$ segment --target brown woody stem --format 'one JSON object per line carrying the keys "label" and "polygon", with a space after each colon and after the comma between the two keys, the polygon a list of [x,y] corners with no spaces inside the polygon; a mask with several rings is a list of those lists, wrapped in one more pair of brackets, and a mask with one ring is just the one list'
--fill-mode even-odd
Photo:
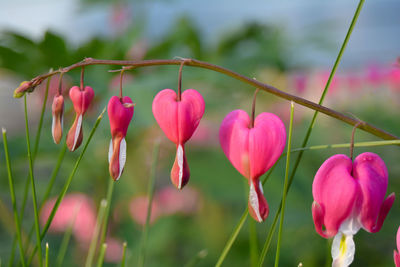
{"label": "brown woody stem", "polygon": [[84,89],[84,67],[83,65],[81,69],[80,84],[80,90],[83,91]]}
{"label": "brown woody stem", "polygon": [[[328,108],[308,100],[282,91],[270,85],[262,83],[258,81],[222,67],[209,63],[193,59],[185,59],[185,65],[188,66],[202,68],[212,70],[224,74],[233,78],[282,98],[288,100],[317,111],[351,125],[356,125],[359,121],[334,110]],[[154,60],[142,60],[138,61],[120,60],[102,60],[90,58],[86,58],[85,60],[59,70],[37,76],[30,81],[35,85],[40,84],[43,80],[60,72],[66,72],[79,67],[91,65],[110,65],[131,66],[136,68],[150,66],[173,65],[178,65],[182,64],[182,60],[177,59],[161,60],[158,59]],[[367,123],[364,123],[358,127],[360,129],[370,133],[380,138],[387,140],[399,139],[398,137]]]}

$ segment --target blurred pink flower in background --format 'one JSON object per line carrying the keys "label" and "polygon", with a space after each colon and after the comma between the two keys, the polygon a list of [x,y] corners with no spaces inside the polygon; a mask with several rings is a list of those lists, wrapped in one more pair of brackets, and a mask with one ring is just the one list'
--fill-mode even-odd
{"label": "blurred pink flower in background", "polygon": [[[93,201],[87,196],[81,193],[72,193],[65,196],[58,209],[50,226],[49,231],[54,232],[63,232],[67,230],[69,226],[73,223],[73,234],[77,240],[85,244],[89,244],[91,240],[96,221],[96,210]],[[40,221],[43,227],[45,225],[53,207],[56,201],[56,197],[46,202],[40,215]]]}
{"label": "blurred pink flower in background", "polygon": [[126,55],[126,58],[130,60],[140,60],[144,59],[148,49],[148,45],[146,41],[143,39],[136,41],[128,51]]}
{"label": "blurred pink flower in background", "polygon": [[[155,193],[152,204],[152,209],[150,223],[154,223],[160,217],[173,215],[178,213],[186,215],[194,214],[200,208],[199,195],[198,191],[191,187],[187,187],[183,190],[179,191],[173,187],[167,186]],[[135,222],[141,225],[144,225],[146,220],[148,204],[148,196],[139,196],[133,198],[130,204],[130,212],[131,216]]]}
{"label": "blurred pink flower in background", "polygon": [[[320,92],[322,93],[325,87],[330,75],[330,71],[328,70],[324,70],[316,73],[316,77],[318,89],[319,87],[321,91]],[[341,86],[340,79],[336,73],[335,76],[332,78],[331,83],[329,87],[328,93],[331,94],[332,94],[336,93],[340,86]]]}
{"label": "blurred pink flower in background", "polygon": [[111,11],[110,23],[113,30],[116,34],[122,34],[128,27],[132,20],[132,13],[129,6],[126,4],[119,2],[118,2],[112,6]]}
{"label": "blurred pink flower in background", "polygon": [[115,238],[111,237],[108,237],[106,240],[107,247],[105,255],[105,261],[111,263],[120,263],[122,259],[123,249],[123,243],[119,240]]}
{"label": "blurred pink flower in background", "polygon": [[382,68],[379,65],[375,64],[371,63],[373,64],[368,65],[365,71],[365,80],[372,86],[377,86],[381,85],[384,80],[384,72]]}
{"label": "blurred pink flower in background", "polygon": [[390,68],[386,76],[387,76],[387,81],[390,89],[391,89],[394,91],[399,91],[400,89],[400,66],[395,66],[391,68]]}
{"label": "blurred pink flower in background", "polygon": [[[137,196],[132,199],[129,206],[129,210],[132,217],[135,222],[141,225],[145,225],[147,215],[147,211],[149,200],[147,196]],[[160,215],[160,209],[159,205],[155,199],[153,199],[152,206],[152,208],[150,220],[150,224],[152,224]]]}
{"label": "blurred pink flower in background", "polygon": [[304,73],[293,73],[290,79],[291,81],[291,83],[290,83],[293,88],[296,95],[300,95],[304,93],[307,87],[308,83],[308,75]]}

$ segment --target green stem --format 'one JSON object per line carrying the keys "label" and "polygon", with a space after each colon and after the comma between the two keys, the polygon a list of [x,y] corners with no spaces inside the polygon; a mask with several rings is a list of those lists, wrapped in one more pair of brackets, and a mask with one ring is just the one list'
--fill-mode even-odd
{"label": "green stem", "polygon": [[[42,201],[39,206],[39,214],[40,214],[43,207],[46,202],[47,201],[52,189],[60,168],[64,158],[67,147],[66,143],[64,141],[64,144],[60,151],[56,165],[54,168],[52,173],[44,195]],[[25,247],[27,247],[31,239],[34,229],[34,228],[33,224],[29,232],[28,237],[25,243]]]}
{"label": "green stem", "polygon": [[121,263],[121,267],[125,267],[126,257],[127,242],[124,242],[123,245],[123,250]]}
{"label": "green stem", "polygon": [[139,255],[138,260],[138,266],[140,267],[144,266],[145,261],[146,247],[148,232],[152,209],[152,204],[154,192],[155,184],[156,169],[158,160],[160,142],[157,140],[154,145],[152,159],[152,163],[150,173],[150,177],[148,187],[148,199],[149,197],[148,204],[146,221],[144,226],[143,231],[140,247]]}
{"label": "green stem", "polygon": [[107,200],[107,205],[104,218],[102,225],[101,231],[101,235],[100,244],[103,244],[105,241],[106,236],[107,232],[108,224],[108,220],[110,212],[112,197],[115,182],[114,180],[109,178],[109,182],[108,184],[106,200]]}
{"label": "green stem", "polygon": [[[241,217],[241,218],[235,228],[228,240],[216,264],[216,266],[221,266],[231,248],[246,220],[248,216],[248,209],[246,206],[246,208]],[[265,184],[271,175],[279,160],[279,158],[276,163],[273,166],[268,172],[266,176],[264,178],[262,182],[263,186]]]}
{"label": "green stem", "polygon": [[48,267],[49,265],[49,247],[48,243],[46,243],[45,252],[45,267]]}
{"label": "green stem", "polygon": [[101,247],[99,259],[97,265],[97,267],[102,267],[103,265],[105,254],[107,248],[107,244],[105,243],[103,243]]}
{"label": "green stem", "polygon": [[27,154],[28,152],[29,173],[31,186],[33,203],[34,213],[35,229],[37,242],[39,261],[40,266],[44,265],[43,264],[42,255],[41,241],[40,234],[39,217],[38,215],[37,200],[35,184],[33,171],[33,167],[32,156],[30,146],[29,128],[28,121],[27,107],[26,94],[24,98],[25,124],[26,130]]}
{"label": "green stem", "polygon": [[[40,119],[39,117],[39,122],[35,138],[32,161],[34,163],[35,161],[39,145],[44,115],[47,102],[50,83],[52,77],[50,76],[47,80],[45,92],[44,99],[41,110]],[[23,200],[21,205],[20,216],[21,222],[23,219],[24,213],[28,196],[29,189],[30,183],[30,178],[28,173],[26,180],[23,195]],[[11,251],[11,255],[10,259],[9,266],[12,266],[13,264],[14,257],[13,257],[16,247],[16,243],[17,242],[13,241],[13,243]],[[30,242],[31,234],[29,234],[28,237],[28,243]],[[14,236],[13,240],[15,240],[17,236]],[[52,72],[52,70],[49,71]]]}
{"label": "green stem", "polygon": [[16,235],[18,242],[20,252],[20,256],[21,260],[23,266],[27,266],[25,265],[24,252],[23,245],[21,235],[21,225],[18,214],[16,200],[14,186],[13,177],[11,168],[11,164],[9,156],[8,144],[7,139],[6,131],[3,127],[2,131],[3,137],[3,143],[6,161],[8,177],[9,184],[11,197],[12,205],[14,216],[16,231]]}
{"label": "green stem", "polygon": [[237,226],[235,228],[233,232],[227,242],[215,266],[217,267],[221,266],[231,248],[238,235],[246,220],[248,216],[248,209],[247,207],[245,211],[242,215]]}
{"label": "green stem", "polygon": [[[79,165],[83,157],[92,138],[97,129],[100,122],[106,109],[104,108],[102,112],[97,119],[84,146],[81,152],[81,153],[77,159],[74,167],[70,175],[66,181],[62,190],[57,199],[48,219],[43,230],[41,234],[41,238],[42,240],[45,236],[48,230],[57,210],[67,191],[73,179]],[[28,265],[29,265],[31,261],[37,250],[36,246],[33,252],[32,252],[28,261]]]}
{"label": "green stem", "polygon": [[[279,261],[281,242],[282,233],[284,218],[286,200],[288,183],[289,169],[290,163],[291,145],[293,126],[293,124],[294,102],[291,102],[290,120],[289,129],[288,144],[286,161],[285,176],[283,192],[281,210],[282,210],[281,215],[279,228],[278,233],[278,237],[276,254],[275,261],[275,267],[279,267]],[[259,264],[261,267],[263,264],[262,260]]]}
{"label": "green stem", "polygon": [[[354,27],[356,23],[364,2],[366,0],[360,0],[345,38],[341,47],[338,55],[336,59],[330,75],[319,102],[320,106],[323,103],[325,96],[328,90],[336,70],[340,62],[340,60],[345,49]],[[281,207],[279,207],[276,213],[272,224],[267,236],[267,240],[266,241],[260,257],[260,262],[263,262],[269,248],[273,233],[275,230],[277,221],[281,211]],[[312,131],[315,124],[316,118],[318,114],[318,111],[315,111],[313,117],[309,126],[305,137],[303,141],[302,145],[303,149],[307,144]],[[295,163],[290,177],[288,186],[287,190],[289,190],[294,178],[296,172],[302,158],[304,151],[300,151]]]}
{"label": "green stem", "polygon": [[94,257],[96,250],[99,234],[104,217],[108,204],[106,199],[102,199],[100,205],[97,220],[93,233],[91,241],[89,248],[88,255],[86,260],[85,267],[92,267],[92,265]]}
{"label": "green stem", "polygon": [[248,224],[249,230],[249,236],[250,246],[249,244],[250,254],[251,266],[257,266],[257,262],[259,257],[258,253],[259,249],[258,239],[257,234],[256,223],[254,220],[250,220]]}

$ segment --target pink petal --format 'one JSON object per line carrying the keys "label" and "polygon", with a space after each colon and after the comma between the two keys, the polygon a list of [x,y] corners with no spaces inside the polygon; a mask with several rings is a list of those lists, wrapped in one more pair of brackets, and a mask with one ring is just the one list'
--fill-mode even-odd
{"label": "pink petal", "polygon": [[61,140],[63,131],[63,119],[64,103],[64,99],[62,95],[57,95],[53,97],[52,110],[52,133],[53,139],[56,144],[59,144]]}
{"label": "pink petal", "polygon": [[173,184],[174,184],[176,188],[181,189],[188,183],[190,176],[190,172],[185,153],[184,146],[180,145],[177,145],[177,150],[175,160],[173,166],[171,170],[171,180]]}
{"label": "pink petal", "polygon": [[82,122],[82,114],[77,114],[73,123],[66,137],[66,142],[67,146],[70,151],[75,151],[81,144],[83,139]]}
{"label": "pink petal", "polygon": [[127,107],[123,104],[134,104],[130,97],[126,96],[122,97],[122,103],[118,96],[114,96],[109,100],[107,109],[110,125],[112,137],[116,137],[118,135],[122,137],[126,137],[127,130],[134,113],[134,106]]}
{"label": "pink petal", "polygon": [[393,254],[395,265],[395,267],[400,267],[400,257],[399,253],[395,250],[394,250]]}
{"label": "pink petal", "polygon": [[[354,162],[353,175],[360,185],[362,196],[362,203],[360,213],[360,220],[366,230],[370,232],[375,232],[379,230],[383,222],[382,217],[385,218],[393,203],[394,197],[390,197],[384,206],[383,205],[388,183],[388,175],[386,166],[382,159],[374,153],[367,152],[359,155]],[[377,225],[378,215],[380,218],[379,225]]]}
{"label": "pink petal", "polygon": [[82,92],[78,86],[74,86],[70,89],[69,94],[70,98],[73,103],[74,108],[75,112],[81,114],[85,114],[94,96],[94,92],[92,88],[88,86],[86,86]]}
{"label": "pink petal", "polygon": [[324,237],[332,237],[336,234],[342,222],[351,215],[357,199],[359,192],[357,183],[351,175],[352,167],[352,162],[350,158],[345,155],[334,155],[324,162],[318,171],[314,179],[312,188],[314,201],[318,203],[321,208],[316,214],[319,221],[314,221],[316,227],[321,225],[321,209],[323,212],[323,224],[326,230],[325,234],[321,234],[321,229],[316,228],[317,232]]}
{"label": "pink petal", "polygon": [[259,180],[260,179],[252,179],[250,183],[250,188],[248,206],[250,215],[257,221],[260,222],[264,221],[268,216],[269,214],[269,209],[268,204],[262,192],[262,185]]}
{"label": "pink petal", "polygon": [[400,227],[399,227],[397,232],[396,239],[397,250],[399,250],[400,248]]}

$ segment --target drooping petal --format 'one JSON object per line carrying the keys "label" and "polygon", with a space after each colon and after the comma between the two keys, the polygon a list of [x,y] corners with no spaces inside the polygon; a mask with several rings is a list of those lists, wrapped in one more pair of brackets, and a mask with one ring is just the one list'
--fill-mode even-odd
{"label": "drooping petal", "polygon": [[52,135],[53,139],[56,144],[59,144],[61,140],[63,132],[63,117],[64,103],[64,99],[62,95],[57,95],[53,97],[52,110]]}
{"label": "drooping petal", "polygon": [[[394,196],[390,198],[386,201],[384,207],[383,205],[388,183],[388,175],[386,166],[382,159],[377,155],[370,152],[359,154],[354,162],[353,175],[360,185],[362,196],[362,203],[360,213],[360,219],[365,229],[370,232],[375,232],[379,230],[392,204],[393,204]],[[377,225],[378,216],[381,217],[380,226]]]}
{"label": "drooping petal", "polygon": [[124,168],[126,161],[126,143],[125,138],[121,137],[116,137],[111,140],[109,151],[109,171],[112,178],[116,181],[119,179],[124,169]]}
{"label": "drooping petal", "polygon": [[175,160],[173,166],[171,170],[171,180],[173,184],[174,184],[176,188],[181,189],[186,185],[189,180],[190,176],[190,172],[186,157],[185,152],[184,146],[179,144],[178,146],[177,144],[177,150]]}
{"label": "drooping petal", "polygon": [[248,202],[249,212],[252,217],[257,221],[260,222],[264,221],[268,216],[269,212],[269,209],[268,204],[263,194],[262,189],[262,185],[259,180],[260,179],[255,179],[250,182],[249,200]]}
{"label": "drooping petal", "polygon": [[312,189],[314,200],[319,204],[323,211],[323,224],[326,230],[323,236],[320,229],[316,229],[319,234],[324,237],[331,237],[337,234],[339,228],[343,221],[349,217],[357,204],[359,192],[358,185],[354,178],[351,176],[352,168],[352,162],[350,158],[345,155],[340,155],[335,155],[326,160],[319,169],[314,179]]}
{"label": "drooping petal", "polygon": [[82,114],[78,114],[75,118],[74,122],[69,131],[66,138],[66,142],[67,146],[70,151],[75,151],[81,144],[83,139],[82,122]]}
{"label": "drooping petal", "polygon": [[343,232],[338,232],[338,233],[334,238],[332,245],[331,251],[333,260],[332,267],[346,267],[350,265],[353,261],[354,259],[355,250],[355,246],[352,235],[346,235],[341,233]]}
{"label": "drooping petal", "polygon": [[321,235],[321,236],[325,238],[329,238],[331,236],[327,236],[326,232],[323,230],[324,222],[324,209],[318,203],[314,201],[312,205],[312,214],[315,227],[317,233]]}

